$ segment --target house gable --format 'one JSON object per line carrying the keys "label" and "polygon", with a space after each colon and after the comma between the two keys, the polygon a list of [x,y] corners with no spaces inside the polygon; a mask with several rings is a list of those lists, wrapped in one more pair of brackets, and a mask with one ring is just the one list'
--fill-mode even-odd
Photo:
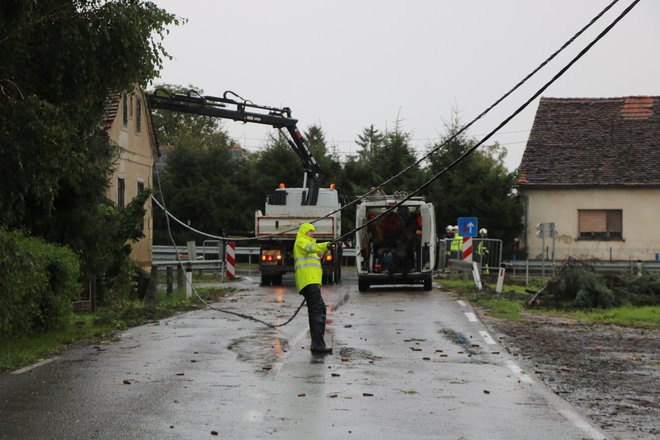
{"label": "house gable", "polygon": [[[111,143],[120,147],[120,153],[115,165],[115,171],[110,181],[107,198],[121,206],[125,206],[143,189],[153,187],[153,173],[154,163],[158,153],[157,145],[145,95],[139,87],[135,87],[132,93],[115,93],[108,98],[106,105],[106,117],[102,123],[102,127],[107,133]],[[147,269],[151,267],[153,227],[151,200],[146,203],[146,212],[143,227],[145,237],[136,243],[132,244],[131,258],[141,266]]]}

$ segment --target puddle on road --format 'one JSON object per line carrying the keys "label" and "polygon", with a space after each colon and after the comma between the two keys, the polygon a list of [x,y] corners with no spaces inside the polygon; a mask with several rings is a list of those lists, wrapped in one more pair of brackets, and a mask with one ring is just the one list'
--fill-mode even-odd
{"label": "puddle on road", "polygon": [[288,349],[288,344],[286,339],[279,337],[277,330],[266,329],[256,334],[235,339],[227,346],[227,349],[236,353],[237,359],[244,362],[256,362],[260,363],[278,361],[281,357]]}

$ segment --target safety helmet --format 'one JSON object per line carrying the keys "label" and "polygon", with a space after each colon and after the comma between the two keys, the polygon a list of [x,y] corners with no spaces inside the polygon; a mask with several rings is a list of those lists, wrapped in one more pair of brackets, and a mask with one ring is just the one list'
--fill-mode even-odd
{"label": "safety helmet", "polygon": [[453,230],[453,226],[451,225],[447,225],[446,228],[446,230]]}
{"label": "safety helmet", "polygon": [[487,235],[487,231],[488,233],[487,229],[483,228],[479,230],[479,233],[482,234]]}
{"label": "safety helmet", "polygon": [[459,229],[457,225],[454,225],[452,228],[452,230],[458,231],[458,229]]}

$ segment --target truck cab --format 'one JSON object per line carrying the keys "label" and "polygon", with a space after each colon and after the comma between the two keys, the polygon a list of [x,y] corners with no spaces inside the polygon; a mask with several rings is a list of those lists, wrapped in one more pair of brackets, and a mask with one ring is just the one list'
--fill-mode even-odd
{"label": "truck cab", "polygon": [[437,237],[433,204],[425,202],[422,197],[413,197],[389,212],[386,212],[406,196],[398,195],[373,195],[365,198],[356,208],[356,226],[368,225],[357,232],[355,249],[359,291],[364,292],[374,285],[411,284],[422,284],[425,290],[432,290],[432,276],[436,261]]}

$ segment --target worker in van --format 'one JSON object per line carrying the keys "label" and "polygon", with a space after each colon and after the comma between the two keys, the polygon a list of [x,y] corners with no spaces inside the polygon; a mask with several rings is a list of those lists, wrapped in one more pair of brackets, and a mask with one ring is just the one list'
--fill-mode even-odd
{"label": "worker in van", "polygon": [[308,222],[299,227],[294,246],[295,274],[296,290],[304,296],[307,304],[309,325],[311,340],[311,353],[324,355],[332,353],[332,349],[325,346],[324,338],[326,319],[326,305],[321,294],[322,270],[321,257],[335,245],[330,242],[317,243],[314,237],[315,227]]}

